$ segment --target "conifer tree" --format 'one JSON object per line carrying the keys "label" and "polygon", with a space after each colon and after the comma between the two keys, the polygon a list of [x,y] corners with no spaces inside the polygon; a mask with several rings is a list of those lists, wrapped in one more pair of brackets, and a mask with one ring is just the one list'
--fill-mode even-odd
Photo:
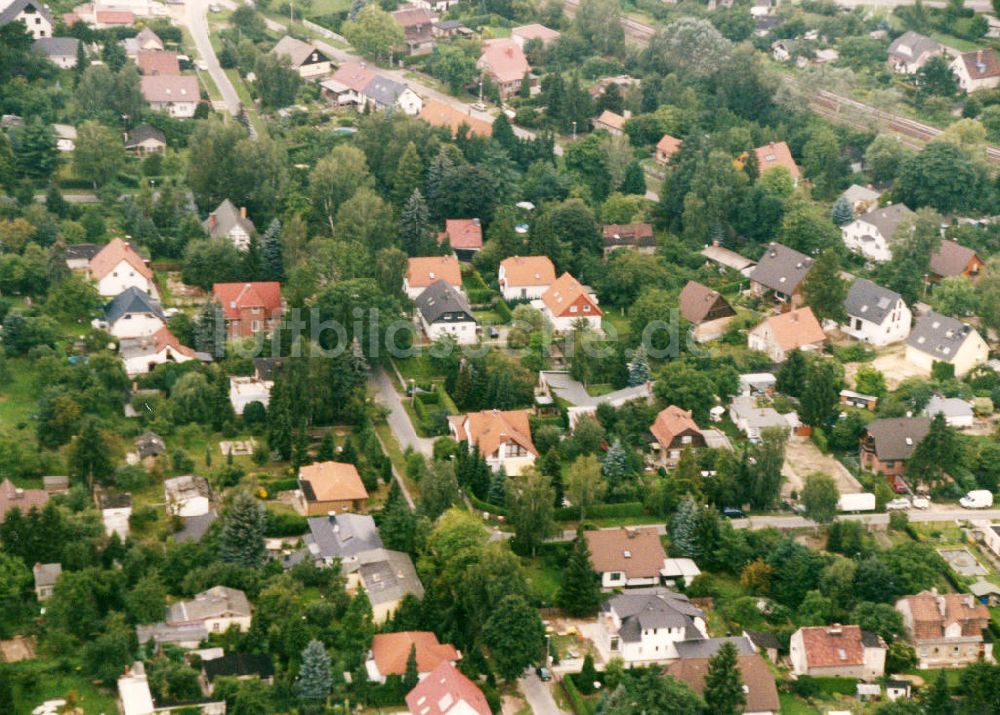
{"label": "conifer tree", "polygon": [[262,237],[261,242],[261,264],[263,278],[274,281],[284,281],[285,275],[283,257],[283,249],[281,241],[281,232],[282,226],[279,218],[274,218]]}
{"label": "conifer tree", "polygon": [[277,452],[282,460],[290,459],[292,452],[293,436],[291,396],[289,392],[288,378],[283,374],[279,374],[276,379],[272,388],[267,415],[267,438],[268,446],[273,452]]}
{"label": "conifer tree", "polygon": [[402,686],[404,691],[408,692],[414,688],[419,682],[419,675],[417,667],[417,663],[416,648],[415,644],[411,644],[410,651],[407,658],[405,669],[402,679]]}
{"label": "conifer tree", "polygon": [[777,373],[775,389],[779,392],[794,397],[800,397],[805,386],[808,366],[804,355],[800,350],[796,349],[789,353]]}
{"label": "conifer tree", "polygon": [[440,188],[445,176],[453,169],[454,164],[446,148],[442,147],[438,154],[431,163],[428,169],[426,184],[427,189],[426,196],[429,205],[435,214],[437,219],[446,218],[437,214],[437,208],[441,201]]}
{"label": "conifer tree", "polygon": [[952,715],[955,711],[955,705],[951,695],[950,687],[947,681],[947,676],[945,672],[941,671],[938,676],[927,690],[922,702],[925,710],[929,715]]}
{"label": "conifer tree", "polygon": [[295,690],[300,700],[314,704],[319,704],[329,696],[332,684],[331,663],[330,658],[323,643],[317,640],[311,640],[302,652],[299,673],[295,683]]}
{"label": "conifer tree", "polygon": [[218,302],[213,300],[203,305],[199,312],[195,325],[195,349],[209,354],[216,358],[224,357],[225,351],[226,336],[225,323],[221,306]]}
{"label": "conifer tree", "polygon": [[743,713],[746,702],[741,673],[738,667],[738,655],[735,645],[730,642],[725,642],[716,654],[709,659],[703,696],[707,706],[707,711],[717,715],[739,715]]}
{"label": "conifer tree", "polygon": [[641,345],[636,349],[631,362],[629,363],[628,376],[628,386],[634,386],[643,385],[652,379],[651,371],[645,346]]}
{"label": "conifer tree", "polygon": [[236,493],[225,510],[222,519],[223,523],[219,541],[220,553],[223,561],[253,568],[262,565],[266,557],[264,542],[266,512],[262,504],[247,492],[242,490]]}
{"label": "conifer tree", "polygon": [[428,207],[419,188],[415,188],[406,202],[401,212],[399,222],[399,232],[403,250],[410,256],[427,255],[432,247]]}
{"label": "conifer tree", "polygon": [[414,191],[418,191],[422,183],[422,178],[423,169],[421,160],[415,144],[411,141],[406,146],[398,162],[397,169],[392,181],[392,192],[391,197],[394,204],[401,207],[412,196]]}
{"label": "conifer tree", "polygon": [[828,361],[815,361],[808,369],[806,385],[800,396],[800,418],[804,424],[817,427],[827,424],[835,416],[839,399],[839,380],[834,371],[834,365]]}
{"label": "conifer tree", "polygon": [[605,456],[602,465],[602,473],[608,484],[609,491],[613,491],[624,480],[628,473],[628,469],[627,454],[619,439],[615,439]]}
{"label": "conifer tree", "polygon": [[358,453],[353,440],[350,436],[346,436],[339,457],[338,461],[353,464],[357,466],[359,459]]}
{"label": "conifer tree", "polygon": [[317,454],[317,461],[323,462],[326,461],[334,461],[336,458],[336,447],[334,434],[332,430],[324,433]]}
{"label": "conifer tree", "polygon": [[698,549],[698,544],[696,531],[698,508],[693,499],[689,497],[680,503],[677,510],[670,520],[669,525],[670,540],[674,551],[680,556],[693,557],[697,555]]}
{"label": "conifer tree", "polygon": [[817,257],[802,286],[802,291],[806,304],[812,309],[818,321],[831,320],[842,323],[848,321],[844,304],[848,290],[848,283],[842,278],[839,258],[833,249],[826,249]]}
{"label": "conifer tree", "polygon": [[840,196],[833,205],[831,212],[831,217],[834,223],[838,226],[843,226],[852,222],[854,218],[853,214],[853,210],[850,203],[846,197]]}
{"label": "conifer tree", "polygon": [[92,487],[95,480],[99,482],[111,476],[114,471],[114,463],[111,453],[111,449],[94,419],[88,419],[84,422],[79,434],[72,440],[69,450],[69,465],[72,476],[85,480],[88,487]]}
{"label": "conifer tree", "polygon": [[492,505],[503,507],[506,502],[506,474],[503,468],[494,473],[489,489],[488,496],[486,501]]}
{"label": "conifer tree", "polygon": [[256,235],[251,235],[246,251],[243,256],[243,274],[250,280],[259,280],[262,276],[263,270],[260,243]]}
{"label": "conifer tree", "polygon": [[646,184],[644,171],[638,161],[632,161],[626,168],[620,190],[622,194],[645,196],[646,192]]}
{"label": "conifer tree", "polygon": [[578,528],[575,540],[563,574],[563,579],[556,600],[558,606],[574,617],[583,617],[591,615],[596,612],[601,600],[600,584],[594,571],[588,544],[581,529]]}

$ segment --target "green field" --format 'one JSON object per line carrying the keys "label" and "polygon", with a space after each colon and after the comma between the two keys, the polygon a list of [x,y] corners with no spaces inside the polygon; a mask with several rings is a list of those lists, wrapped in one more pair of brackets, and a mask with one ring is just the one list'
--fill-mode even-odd
{"label": "green field", "polygon": [[332,14],[349,10],[351,4],[350,0],[313,0],[310,7],[305,14],[306,17],[315,17],[325,15]]}

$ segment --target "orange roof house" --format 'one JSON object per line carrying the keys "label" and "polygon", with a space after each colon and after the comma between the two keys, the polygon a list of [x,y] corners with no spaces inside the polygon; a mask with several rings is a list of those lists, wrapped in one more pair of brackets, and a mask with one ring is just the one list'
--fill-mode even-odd
{"label": "orange roof house", "polygon": [[446,219],[445,224],[445,230],[437,236],[439,244],[443,244],[447,240],[451,248],[459,259],[470,260],[483,246],[482,224],[478,218],[469,219]]}
{"label": "orange roof house", "polygon": [[676,463],[682,451],[688,447],[706,447],[706,441],[700,429],[692,417],[692,413],[672,404],[660,412],[650,428],[650,432],[659,446],[662,461],[666,463]]}
{"label": "orange roof house", "polygon": [[399,632],[375,634],[372,642],[370,656],[365,665],[372,680],[383,682],[388,675],[404,675],[411,649],[415,650],[418,675],[423,676],[431,672],[442,663],[455,663],[461,656],[452,644],[441,644],[434,633],[429,631],[403,631]]}
{"label": "orange roof house", "polygon": [[355,466],[349,463],[326,461],[303,466],[299,469],[299,497],[296,501],[297,510],[307,516],[324,516],[331,512],[364,511],[368,493]]}
{"label": "orange roof house", "polygon": [[135,22],[135,16],[132,11],[122,10],[97,10],[95,14],[95,21],[97,29],[101,29],[113,26],[132,26]]}
{"label": "orange roof house", "polygon": [[130,287],[136,287],[148,293],[153,293],[153,273],[143,258],[126,242],[118,237],[106,244],[89,262],[88,269],[91,278],[97,282],[100,295],[113,297]]}
{"label": "orange roof house", "polygon": [[485,696],[476,684],[450,663],[442,662],[407,694],[405,699],[409,712],[421,715],[491,715],[491,710]]}
{"label": "orange roof house", "polygon": [[404,278],[404,290],[412,299],[416,299],[425,289],[438,280],[444,280],[457,289],[461,289],[462,281],[461,269],[457,258],[453,255],[445,256],[419,257],[409,258],[407,272]]}
{"label": "orange roof house", "polygon": [[139,50],[136,56],[136,63],[142,75],[150,76],[157,75],[180,75],[180,68],[177,53],[168,51],[156,50]]}
{"label": "orange roof house", "polygon": [[501,98],[505,99],[520,91],[521,84],[526,75],[530,75],[530,66],[522,49],[515,40],[508,38],[499,38],[485,41],[482,54],[476,66],[497,84]]}
{"label": "orange roof house", "polygon": [[521,469],[533,463],[538,454],[532,440],[529,418],[531,414],[530,410],[484,410],[484,411],[449,417],[449,427],[451,435],[459,442],[466,442],[470,451],[477,445],[481,454],[495,472],[504,466],[508,475],[519,474]]}
{"label": "orange roof house", "polygon": [[558,278],[540,298],[545,312],[558,332],[572,330],[576,321],[583,319],[589,323],[592,329],[599,330],[602,313],[597,304],[596,298],[568,272]]}
{"label": "orange roof house", "polygon": [[679,151],[682,143],[680,139],[674,138],[666,133],[657,144],[654,157],[657,162],[663,164],[667,164],[674,154]]}
{"label": "orange roof house", "polygon": [[624,527],[617,529],[588,531],[584,532],[591,555],[591,562],[595,571],[602,576],[602,583],[605,587],[624,586],[647,586],[660,584],[667,557],[655,527]]}
{"label": "orange roof house", "polygon": [[230,339],[253,336],[258,333],[271,331],[280,319],[282,312],[281,284],[277,282],[218,283],[213,285],[213,298],[220,303]]}
{"label": "orange roof house", "polygon": [[772,142],[754,150],[756,155],[760,175],[773,168],[783,166],[788,170],[792,177],[793,181],[797,184],[800,177],[800,172],[792,157],[789,147],[785,142]]}
{"label": "orange roof house", "polygon": [[623,116],[609,110],[604,110],[601,115],[592,121],[594,129],[604,129],[614,136],[621,136],[625,129],[626,117]]}
{"label": "orange roof house", "polygon": [[507,300],[530,299],[539,298],[556,280],[555,266],[547,256],[513,256],[505,259],[500,263],[498,274],[498,280],[502,295]]}
{"label": "orange roof house", "polygon": [[830,626],[802,627],[791,636],[789,649],[793,670],[797,675],[854,677],[870,680],[883,675],[885,666],[886,644],[878,635],[862,630],[858,625],[843,625],[835,624]]}
{"label": "orange roof house", "polygon": [[748,333],[749,348],[765,352],[776,362],[782,362],[792,350],[818,351],[826,337],[820,324],[809,306],[767,318]]}
{"label": "orange roof house", "polygon": [[492,135],[492,122],[477,118],[462,112],[436,99],[428,98],[424,103],[418,116],[433,127],[446,128],[454,135],[458,133],[462,125],[466,126],[472,135],[488,138]]}

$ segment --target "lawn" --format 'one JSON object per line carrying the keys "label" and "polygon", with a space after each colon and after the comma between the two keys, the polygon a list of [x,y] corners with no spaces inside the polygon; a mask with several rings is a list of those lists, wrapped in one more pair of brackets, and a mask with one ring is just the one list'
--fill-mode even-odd
{"label": "lawn", "polygon": [[314,17],[342,12],[348,10],[351,5],[350,0],[313,0],[309,11],[307,17]]}
{"label": "lawn", "polygon": [[602,328],[609,337],[621,339],[628,335],[630,331],[630,326],[628,318],[620,313],[609,308],[603,315]]}
{"label": "lawn", "polygon": [[71,693],[75,693],[78,705],[86,715],[94,715],[117,712],[115,698],[111,691],[100,689],[84,676],[76,672],[66,672],[58,669],[52,664],[42,660],[22,662],[4,666],[0,672],[11,675],[14,686],[15,711],[19,713],[28,713],[45,701],[56,699],[64,699]]}
{"label": "lawn", "polygon": [[445,375],[437,371],[429,357],[425,355],[418,355],[413,357],[392,359],[396,368],[406,381],[427,382],[444,379]]}
{"label": "lawn", "polygon": [[7,431],[19,428],[19,425],[26,424],[28,420],[35,411],[37,395],[30,363],[27,358],[11,358],[6,361],[4,378],[0,384],[0,429]]}
{"label": "lawn", "polygon": [[820,715],[821,711],[793,695],[789,693],[779,693],[780,711],[783,715]]}
{"label": "lawn", "polygon": [[555,555],[545,555],[533,558],[523,558],[522,562],[527,581],[534,595],[545,605],[551,605],[554,601],[557,592],[562,579],[562,569],[560,563],[561,556]]}
{"label": "lawn", "polygon": [[419,485],[415,482],[406,476],[406,464],[405,457],[387,423],[375,424],[375,430],[382,444],[385,451],[397,472],[403,480],[411,496],[415,499],[419,498],[420,492]]}

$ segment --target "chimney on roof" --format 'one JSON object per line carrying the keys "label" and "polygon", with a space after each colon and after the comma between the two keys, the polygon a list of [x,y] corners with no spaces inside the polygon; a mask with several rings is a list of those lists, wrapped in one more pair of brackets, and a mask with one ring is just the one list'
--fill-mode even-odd
{"label": "chimney on roof", "polygon": [[218,223],[217,218],[214,212],[209,214],[207,221],[209,229],[210,230],[214,229]]}
{"label": "chimney on roof", "polygon": [[626,527],[625,530],[628,539],[634,539],[637,533],[635,527]]}
{"label": "chimney on roof", "polygon": [[247,210],[245,206],[244,206],[240,208],[240,214],[241,218],[246,219],[247,215]]}

